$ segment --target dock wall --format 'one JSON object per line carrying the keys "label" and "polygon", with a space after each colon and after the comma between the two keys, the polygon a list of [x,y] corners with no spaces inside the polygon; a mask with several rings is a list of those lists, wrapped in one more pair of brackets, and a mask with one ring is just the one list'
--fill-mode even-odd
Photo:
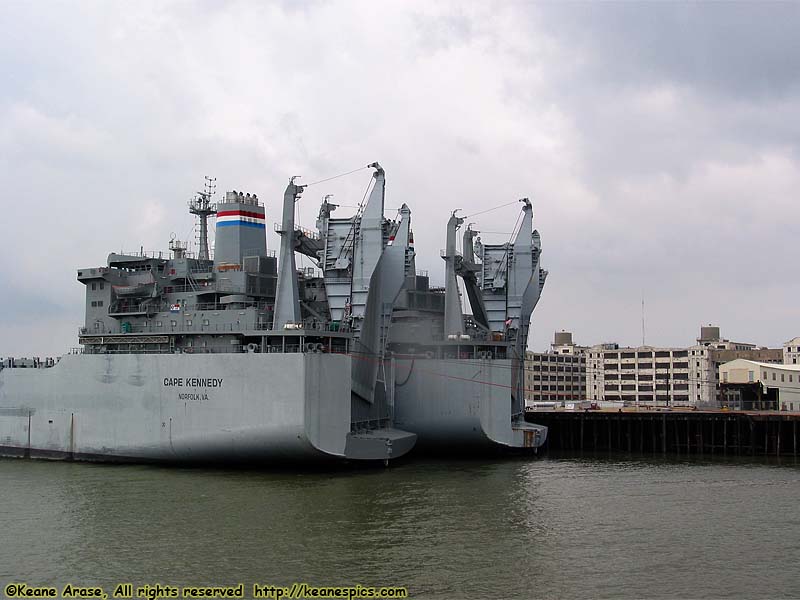
{"label": "dock wall", "polygon": [[610,451],[617,452],[684,455],[695,454],[797,456],[800,414],[775,412],[703,411],[584,411],[535,411],[526,413],[526,421],[549,427],[545,450],[562,451]]}

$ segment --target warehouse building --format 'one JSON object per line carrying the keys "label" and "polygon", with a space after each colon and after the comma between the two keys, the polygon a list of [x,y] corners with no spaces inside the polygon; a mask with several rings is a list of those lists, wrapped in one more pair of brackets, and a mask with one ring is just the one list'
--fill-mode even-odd
{"label": "warehouse building", "polygon": [[784,364],[766,363],[743,359],[737,359],[724,364],[720,368],[722,403],[729,408],[740,410],[776,410],[800,412],[800,364]]}
{"label": "warehouse building", "polygon": [[692,384],[690,388],[690,403],[695,405],[709,407],[716,407],[720,405],[720,365],[738,359],[744,359],[767,363],[783,363],[783,353],[781,349],[773,349],[757,346],[751,343],[729,341],[721,337],[719,327],[708,325],[701,328],[701,333],[696,345],[689,348],[691,364],[690,380]]}

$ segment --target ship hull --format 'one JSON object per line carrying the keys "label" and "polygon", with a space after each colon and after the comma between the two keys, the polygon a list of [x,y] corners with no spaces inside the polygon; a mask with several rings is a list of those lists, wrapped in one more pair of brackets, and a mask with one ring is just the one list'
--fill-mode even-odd
{"label": "ship hull", "polygon": [[362,440],[351,437],[350,356],[313,353],[268,354],[142,354],[68,355],[49,369],[5,369],[0,372],[0,455],[109,461],[271,463],[346,460],[349,453],[362,460],[393,458],[408,450],[414,443],[397,444],[383,452],[380,433],[374,435],[366,452]]}
{"label": "ship hull", "polygon": [[406,358],[396,360],[395,399],[395,424],[403,429],[418,434],[417,446],[422,449],[458,452],[483,452],[506,449],[537,449],[544,444],[547,434],[547,427],[524,423],[524,415],[512,415],[511,384],[511,360]]}

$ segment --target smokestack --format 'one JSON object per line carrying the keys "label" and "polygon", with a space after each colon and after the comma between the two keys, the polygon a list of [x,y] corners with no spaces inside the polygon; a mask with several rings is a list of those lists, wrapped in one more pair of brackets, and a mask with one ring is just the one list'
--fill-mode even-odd
{"label": "smokestack", "polygon": [[217,212],[215,246],[215,264],[242,264],[243,256],[266,256],[265,209],[256,196],[239,192],[226,192],[224,201],[217,204]]}

